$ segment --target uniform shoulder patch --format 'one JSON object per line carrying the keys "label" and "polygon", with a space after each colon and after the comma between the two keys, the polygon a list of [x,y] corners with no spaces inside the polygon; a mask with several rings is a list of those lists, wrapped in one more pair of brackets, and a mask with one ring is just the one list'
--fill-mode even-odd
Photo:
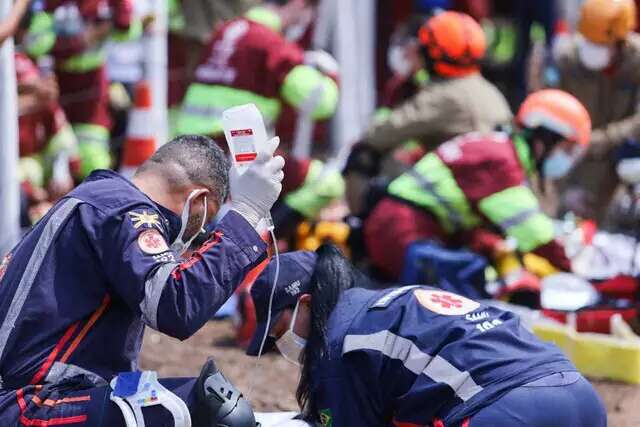
{"label": "uniform shoulder patch", "polygon": [[139,234],[137,241],[139,248],[145,253],[154,255],[159,254],[170,250],[164,238],[160,232],[156,229],[148,229]]}
{"label": "uniform shoulder patch", "polygon": [[416,298],[420,304],[429,310],[441,315],[451,316],[464,315],[469,313],[480,307],[479,303],[465,297],[446,291],[420,289],[413,292]]}
{"label": "uniform shoulder patch", "polygon": [[332,414],[331,409],[323,409],[319,411],[319,416],[321,424],[324,427],[332,427]]}
{"label": "uniform shoulder patch", "polygon": [[132,222],[135,229],[139,229],[144,226],[147,228],[159,227],[160,225],[159,215],[152,211],[144,210],[139,211],[131,211],[127,213]]}

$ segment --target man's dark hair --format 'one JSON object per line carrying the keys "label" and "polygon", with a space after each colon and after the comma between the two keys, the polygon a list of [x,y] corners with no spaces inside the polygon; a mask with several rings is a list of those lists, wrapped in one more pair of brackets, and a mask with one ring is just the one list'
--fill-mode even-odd
{"label": "man's dark hair", "polygon": [[328,348],[327,335],[327,322],[341,295],[346,290],[357,287],[370,288],[374,287],[372,281],[358,270],[350,263],[336,246],[329,244],[325,244],[316,251],[318,256],[311,280],[313,288],[311,295],[311,327],[309,337],[302,358],[302,371],[296,394],[298,403],[306,420],[316,420],[318,411],[311,388],[311,379],[317,372],[316,365],[325,354]]}
{"label": "man's dark hair", "polygon": [[210,138],[198,135],[183,135],[175,138],[159,148],[140,168],[138,174],[157,167],[164,168],[163,175],[172,187],[179,188],[194,184],[201,185],[209,189],[221,203],[225,200],[228,193],[229,181],[228,182],[229,162],[223,150]]}

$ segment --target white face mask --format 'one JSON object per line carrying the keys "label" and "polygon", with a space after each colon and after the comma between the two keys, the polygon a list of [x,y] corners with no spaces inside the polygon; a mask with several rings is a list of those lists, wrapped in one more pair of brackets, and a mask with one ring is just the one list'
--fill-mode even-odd
{"label": "white face mask", "polygon": [[289,329],[275,342],[276,346],[284,358],[288,361],[297,366],[300,366],[300,361],[301,355],[306,346],[307,340],[297,335],[293,330],[300,302],[299,300],[295,307],[290,324]]}
{"label": "white face mask", "polygon": [[394,45],[389,48],[388,53],[387,59],[389,68],[396,74],[400,75],[405,76],[409,75],[411,71],[411,62],[407,59],[405,50],[402,46]]}
{"label": "white face mask", "polygon": [[543,162],[543,173],[546,178],[556,179],[561,178],[567,175],[571,169],[576,160],[574,156],[569,155],[562,150],[556,150]]}
{"label": "white face mask", "polygon": [[183,236],[187,227],[191,205],[191,201],[206,190],[200,189],[198,190],[193,190],[189,195],[185,203],[181,216],[181,228],[175,240],[171,245],[171,249],[180,255],[182,255],[189,247],[192,242],[200,233],[205,231],[204,226],[206,222],[207,208],[207,198],[205,195],[203,202],[203,216],[199,231],[194,234],[190,239],[185,242]]}
{"label": "white face mask", "polygon": [[578,56],[583,65],[588,69],[595,71],[600,71],[610,65],[613,54],[613,50],[610,46],[593,43],[583,38],[580,38],[578,44]]}

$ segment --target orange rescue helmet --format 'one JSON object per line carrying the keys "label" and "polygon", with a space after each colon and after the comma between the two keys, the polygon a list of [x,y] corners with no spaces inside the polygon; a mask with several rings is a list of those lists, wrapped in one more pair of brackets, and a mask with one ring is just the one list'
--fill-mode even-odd
{"label": "orange rescue helmet", "polygon": [[516,123],[523,128],[534,129],[542,128],[560,135],[569,141],[584,146],[588,145],[591,135],[591,120],[588,112],[581,102],[571,94],[557,89],[545,89],[530,94],[521,105],[516,118]]}
{"label": "orange rescue helmet", "polygon": [[634,0],[587,0],[582,5],[581,12],[578,24],[578,30],[585,38],[593,43],[604,44],[610,44],[618,41],[625,40],[628,34],[633,31],[636,25],[636,5]]}
{"label": "orange rescue helmet", "polygon": [[479,71],[479,62],[484,56],[486,49],[486,41],[484,32],[480,25],[470,16],[463,13],[447,11],[438,14],[430,18],[419,30],[419,40],[433,66],[433,71],[444,77],[462,77]]}

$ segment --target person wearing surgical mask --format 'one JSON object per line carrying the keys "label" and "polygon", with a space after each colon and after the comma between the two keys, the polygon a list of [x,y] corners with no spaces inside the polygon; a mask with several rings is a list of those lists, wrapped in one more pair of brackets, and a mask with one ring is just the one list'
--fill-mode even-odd
{"label": "person wearing surgical mask", "polygon": [[615,150],[628,140],[637,140],[640,136],[640,113],[638,107],[640,88],[640,35],[634,32],[636,25],[636,4],[634,0],[585,0],[582,4],[577,25],[577,33],[567,37],[554,48],[554,62],[559,77],[557,87],[570,93],[581,101],[591,116],[593,130],[588,150],[566,179],[556,183],[557,192],[561,197],[558,209],[562,211],[572,210],[580,216],[597,220],[602,227],[609,227],[608,209],[619,185],[619,179],[615,171]]}
{"label": "person wearing surgical mask", "polygon": [[562,245],[555,237],[552,219],[544,213],[533,184],[541,177],[543,182],[560,179],[568,174],[588,146],[591,130],[589,115],[584,107],[574,96],[556,89],[546,89],[531,93],[521,105],[511,126],[498,131],[479,131],[464,133],[444,142],[436,149],[425,154],[410,169],[388,183],[363,222],[363,238],[369,260],[380,276],[388,280],[400,280],[404,273],[415,270],[410,253],[413,246],[425,241],[432,241],[450,248],[470,249],[499,265],[504,255],[508,240],[513,240],[518,254],[531,253],[545,259],[555,268],[562,271],[571,271],[571,264]]}
{"label": "person wearing surgical mask", "polygon": [[416,95],[429,81],[429,73],[426,69],[420,50],[418,35],[419,28],[425,21],[424,17],[418,16],[413,16],[397,28],[391,36],[387,53],[387,66],[391,75],[384,84],[384,88],[380,99],[380,103],[375,116],[379,118],[388,116],[392,109]]}
{"label": "person wearing surgical mask", "polygon": [[281,254],[279,273],[272,304],[268,304],[277,262],[271,261],[253,285],[251,292],[258,322],[248,353],[253,356],[276,349],[301,372],[296,395],[304,421],[311,425],[367,427],[408,426],[516,427],[537,426],[605,427],[606,413],[602,402],[589,383],[557,347],[542,342],[522,326],[518,315],[427,285],[392,285],[383,289],[355,268],[334,245],[324,245],[314,252],[300,251]]}
{"label": "person wearing surgical mask", "polygon": [[[511,121],[512,113],[504,96],[495,85],[484,78],[481,72],[482,61],[487,48],[485,33],[480,24],[467,14],[448,11],[442,11],[428,18],[408,22],[405,31],[401,27],[396,34],[406,43],[398,45],[398,39],[394,36],[388,58],[392,69],[398,73],[415,73],[417,64],[423,66],[425,71],[416,75],[423,79],[428,73],[428,83],[418,85],[416,93],[404,100],[404,95],[410,95],[402,85],[396,90],[386,88],[383,105],[390,108],[375,115],[360,142],[353,145],[344,170],[346,186],[346,197],[351,213],[365,219],[369,210],[369,202],[377,197],[378,189],[375,183],[395,178],[419,158],[417,153],[435,149],[442,143],[462,133],[474,131],[490,131]],[[418,149],[395,151],[409,141]]]}
{"label": "person wearing surgical mask", "polygon": [[[263,150],[241,176],[231,169],[224,151],[210,138],[185,134],[161,146],[137,171],[131,180],[109,170],[96,170],[78,187],[60,199],[0,263],[0,336],[0,365],[3,383],[0,395],[0,417],[6,425],[17,425],[21,419],[51,420],[77,415],[83,425],[124,427],[123,416],[129,426],[141,415],[149,426],[169,425],[203,427],[255,425],[249,404],[240,402],[240,392],[221,397],[207,384],[216,383],[229,387],[212,364],[206,364],[199,379],[161,380],[154,371],[138,372],[137,364],[145,327],[182,340],[196,333],[228,299],[250,271],[267,257],[267,246],[255,229],[268,214],[282,189],[284,158],[274,155],[280,139],[265,141]],[[230,197],[230,209],[200,247],[187,258],[181,254]],[[244,410],[248,424],[216,423],[220,402],[234,398],[235,406]],[[36,398],[67,399],[78,402],[72,407],[38,405]],[[170,413],[146,408],[149,394]]]}

